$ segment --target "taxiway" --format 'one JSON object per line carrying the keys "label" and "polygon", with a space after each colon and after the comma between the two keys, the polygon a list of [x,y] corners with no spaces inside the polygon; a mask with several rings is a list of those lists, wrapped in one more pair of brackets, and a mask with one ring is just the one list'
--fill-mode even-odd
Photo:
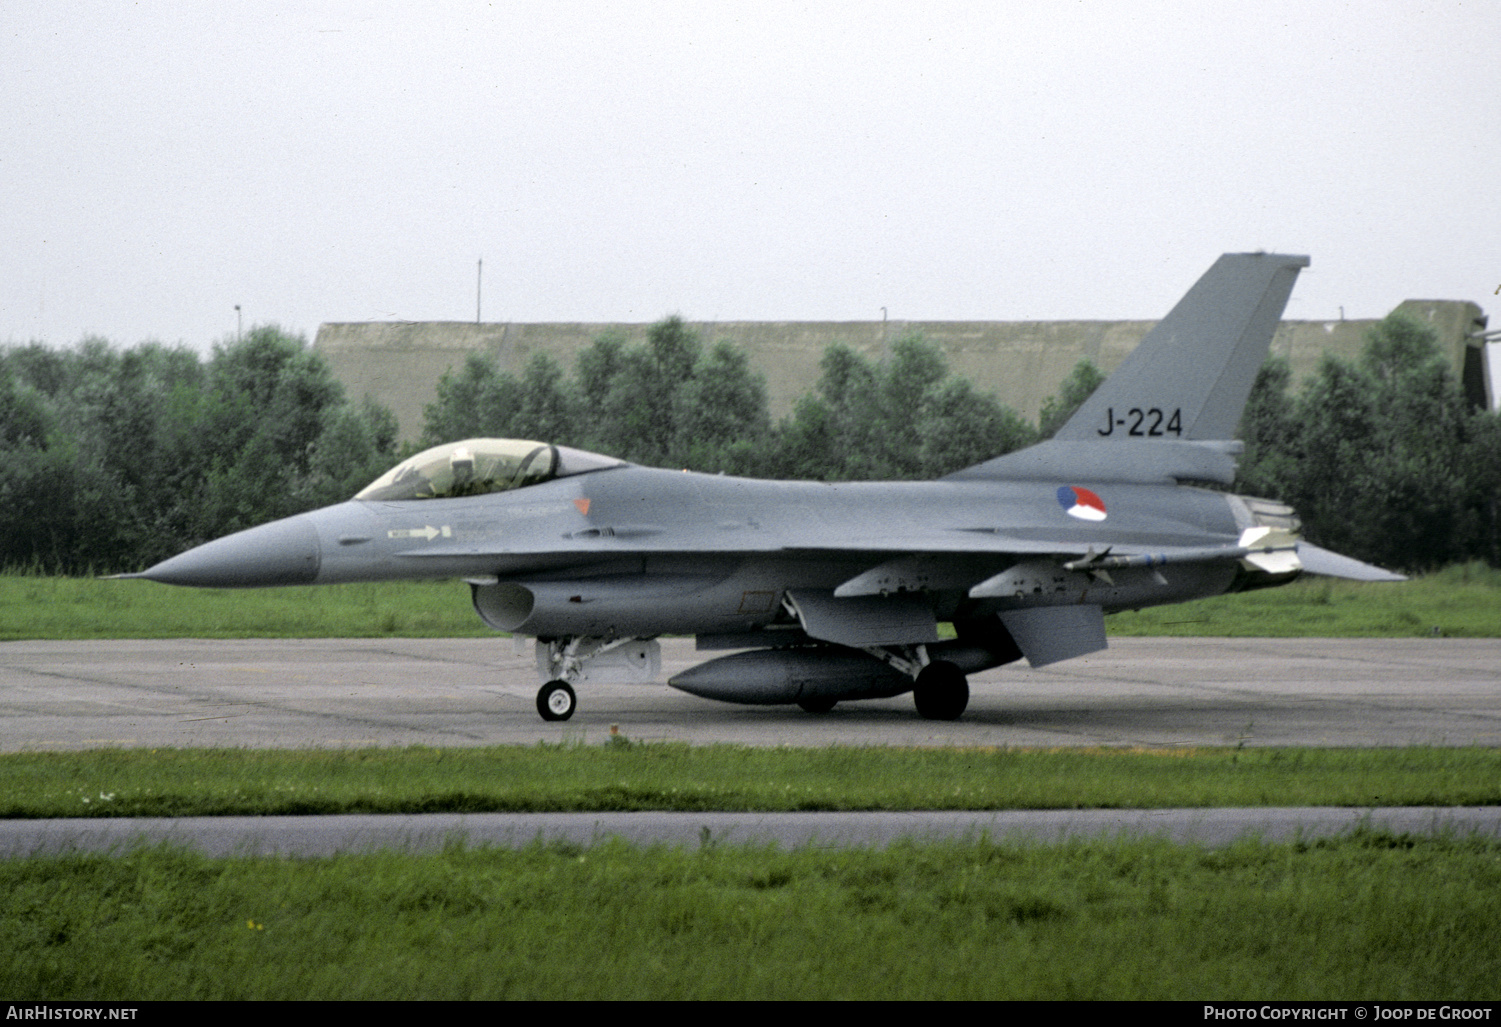
{"label": "taxiway", "polygon": [[[1108,651],[1034,671],[1019,663],[973,677],[971,705],[960,722],[932,722],[917,717],[909,697],[842,704],[826,715],[809,715],[794,707],[743,707],[694,698],[661,684],[583,686],[576,717],[565,723],[542,723],[533,706],[537,683],[531,651],[500,639],[16,641],[0,644],[0,751],[72,750],[99,747],[264,747],[463,746],[604,740],[613,726],[632,739],[759,745],[1119,746],[1282,745],[1306,746],[1501,745],[1501,641],[1444,639],[1258,639],[1116,638]],[[689,640],[669,639],[663,643],[663,677],[702,658]]]}

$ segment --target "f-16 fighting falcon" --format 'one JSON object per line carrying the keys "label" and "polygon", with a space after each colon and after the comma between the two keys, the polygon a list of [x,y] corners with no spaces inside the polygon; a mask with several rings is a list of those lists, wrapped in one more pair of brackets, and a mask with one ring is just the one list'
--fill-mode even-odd
{"label": "f-16 fighting falcon", "polygon": [[[401,579],[464,579],[480,617],[496,630],[534,637],[541,686],[535,704],[544,720],[566,720],[576,711],[576,687],[611,681],[654,681],[661,673],[657,635],[693,634],[699,650],[730,652],[680,673],[667,683],[697,696],[745,704],[794,704],[818,714],[846,701],[911,693],[923,718],[957,719],[969,701],[968,675],[1024,658],[1035,668],[1106,648],[1105,614],[1290,582],[1304,571],[1365,580],[1403,580],[1398,576],[1300,541],[1297,515],[1282,503],[1215,490],[1234,481],[1235,428],[1305,257],[1259,253],[1222,256],[1051,440],[926,482],[825,482],[756,480],[653,468],[545,442],[480,438],[435,447],[403,461],[347,502],[253,528],[192,549],[130,577],[186,586],[233,588]],[[942,639],[938,624],[951,623],[956,637]]]}

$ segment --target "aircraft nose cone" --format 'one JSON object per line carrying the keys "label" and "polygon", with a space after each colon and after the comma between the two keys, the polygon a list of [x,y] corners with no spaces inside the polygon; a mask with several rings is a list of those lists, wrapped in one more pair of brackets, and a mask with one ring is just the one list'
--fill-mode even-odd
{"label": "aircraft nose cone", "polygon": [[312,520],[303,514],[249,529],[205,544],[157,564],[138,576],[149,580],[176,585],[224,588],[282,586],[312,583],[318,575],[321,559],[318,535]]}

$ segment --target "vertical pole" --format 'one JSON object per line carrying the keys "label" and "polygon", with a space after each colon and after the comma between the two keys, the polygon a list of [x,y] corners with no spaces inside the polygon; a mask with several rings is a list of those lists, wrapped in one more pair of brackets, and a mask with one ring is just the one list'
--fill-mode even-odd
{"label": "vertical pole", "polygon": [[482,271],[483,261],[481,257],[478,262],[477,273],[476,298],[476,324],[481,324],[481,301]]}

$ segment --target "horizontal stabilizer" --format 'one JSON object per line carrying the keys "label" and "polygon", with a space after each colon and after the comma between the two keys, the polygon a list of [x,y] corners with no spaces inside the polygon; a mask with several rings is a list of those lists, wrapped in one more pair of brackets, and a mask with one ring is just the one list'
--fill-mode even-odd
{"label": "horizontal stabilizer", "polygon": [[999,617],[1029,663],[1034,668],[1106,649],[1107,645],[1102,607],[1085,604],[1021,609],[1002,612]]}
{"label": "horizontal stabilizer", "polygon": [[1407,581],[1406,577],[1325,549],[1300,540],[1297,550],[1300,561],[1307,573],[1353,580],[1376,582],[1394,582]]}

